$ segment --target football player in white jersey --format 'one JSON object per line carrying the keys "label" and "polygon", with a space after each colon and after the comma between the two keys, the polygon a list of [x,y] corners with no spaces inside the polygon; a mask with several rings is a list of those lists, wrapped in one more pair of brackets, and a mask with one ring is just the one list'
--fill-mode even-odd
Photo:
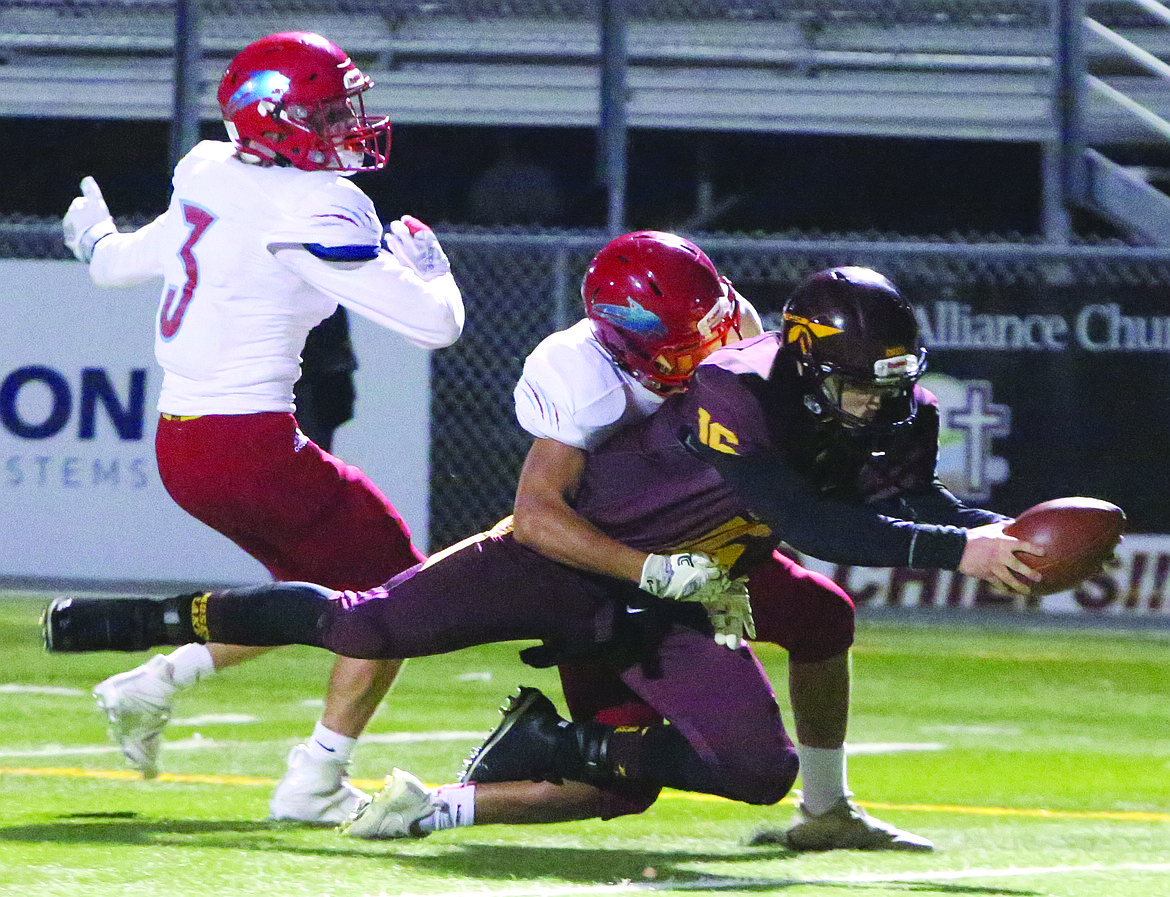
{"label": "football player in white jersey", "polygon": [[[671,393],[684,389],[695,367],[715,349],[762,332],[758,314],[693,242],[669,233],[642,230],[613,239],[594,257],[581,284],[587,318],[544,339],[528,357],[514,395],[518,421],[535,439],[524,463],[515,500],[513,526],[516,541],[563,564],[639,583],[655,594],[702,572],[680,565],[671,572],[667,556],[640,552],[605,534],[573,510],[589,452],[619,430],[650,415]],[[803,789],[799,820],[786,831],[761,831],[754,843],[781,843],[797,851],[839,848],[930,851],[932,842],[870,816],[854,802],[847,784],[845,750],[850,681],[849,650],[853,640],[853,604],[847,594],[828,579],[775,552],[748,580],[756,640],[778,643],[789,651],[789,691],[794,714]],[[419,836],[436,829],[475,824],[550,822],[642,811],[625,796],[580,783],[469,781],[426,792],[408,774],[396,771],[383,791],[342,829],[353,837]],[[558,668],[572,719],[633,728],[658,724],[661,719],[606,666],[562,661]],[[722,634],[738,646],[743,629]],[[511,707],[498,734],[520,711]],[[408,825],[392,824],[399,814]]]}
{"label": "football player in white jersey", "polygon": [[[314,581],[356,590],[381,584],[422,558],[397,510],[362,472],[320,449],[297,429],[292,398],[308,331],[343,305],[429,350],[449,346],[459,337],[465,320],[461,294],[435,233],[412,216],[393,221],[385,232],[372,201],[346,177],[353,172],[380,170],[387,163],[390,123],[365,113],[363,95],[373,84],[338,46],[315,33],[282,31],[249,44],[228,66],[217,93],[230,141],[201,141],[176,165],[169,209],[132,234],[118,232],[95,181],[87,177],[63,221],[65,241],[100,286],[123,286],[161,277],[163,284],[155,322],[157,359],[163,370],[156,448],[160,477],[175,502],[255,556],[277,579]],[[355,741],[393,682],[399,663],[337,658],[322,716],[311,737],[290,752],[287,771],[270,802],[272,817],[322,823],[342,821],[366,796],[348,782],[346,770]],[[161,732],[170,717],[173,692],[265,649],[191,644],[99,683],[94,695],[130,765],[149,779],[157,775]]]}

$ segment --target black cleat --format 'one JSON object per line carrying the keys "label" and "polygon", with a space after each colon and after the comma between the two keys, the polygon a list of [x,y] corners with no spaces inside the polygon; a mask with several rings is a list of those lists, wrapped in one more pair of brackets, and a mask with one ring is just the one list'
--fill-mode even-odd
{"label": "black cleat", "polygon": [[474,750],[465,762],[459,780],[461,784],[515,781],[549,781],[559,784],[563,779],[556,773],[558,748],[564,739],[563,730],[570,724],[559,715],[553,703],[536,688],[522,687],[517,695],[510,697],[507,704],[501,708],[502,721],[481,746]]}
{"label": "black cleat", "polygon": [[51,600],[41,618],[45,649],[55,653],[74,653],[104,651],[141,651],[162,643],[155,638],[162,627],[162,603],[148,598],[58,598]]}

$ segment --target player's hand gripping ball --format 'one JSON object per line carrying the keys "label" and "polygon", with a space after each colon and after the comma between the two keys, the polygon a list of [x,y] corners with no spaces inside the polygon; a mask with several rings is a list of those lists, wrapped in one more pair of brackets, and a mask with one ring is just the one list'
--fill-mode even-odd
{"label": "player's hand gripping ball", "polygon": [[1068,497],[1043,502],[1024,511],[1004,529],[1004,533],[1044,548],[1046,553],[1042,556],[1019,553],[1020,558],[1031,567],[1043,574],[1043,579],[1033,586],[1033,595],[1046,595],[1076,587],[1086,579],[1098,573],[1112,556],[1124,533],[1125,515],[1121,508],[1108,502],[1084,497]]}

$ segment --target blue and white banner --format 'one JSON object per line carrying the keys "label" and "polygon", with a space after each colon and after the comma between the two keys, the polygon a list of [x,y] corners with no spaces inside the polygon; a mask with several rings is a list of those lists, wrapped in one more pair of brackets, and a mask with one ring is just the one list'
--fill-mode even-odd
{"label": "blue and white banner", "polygon": [[[0,260],[0,303],[5,323],[0,332],[0,521],[0,585],[54,588],[59,582],[132,587],[152,583],[246,583],[267,580],[267,571],[228,540],[187,515],[172,502],[159,480],[153,449],[161,371],[154,362],[152,322],[158,299],[158,284],[112,290],[94,288],[83,265],[76,262]],[[350,316],[358,362],[356,418],[338,431],[333,449],[340,457],[363,468],[401,510],[421,546],[426,544],[429,426],[429,354],[357,316]]]}

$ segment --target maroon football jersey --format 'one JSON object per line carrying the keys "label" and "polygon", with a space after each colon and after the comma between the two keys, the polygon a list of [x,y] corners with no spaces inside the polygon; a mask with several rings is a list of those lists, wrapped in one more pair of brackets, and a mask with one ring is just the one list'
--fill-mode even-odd
{"label": "maroon football jersey", "polygon": [[621,432],[588,455],[576,511],[612,537],[635,548],[651,552],[702,550],[728,566],[738,561],[762,557],[777,541],[715,469],[684,447],[679,434],[686,428],[711,448],[749,456],[773,448],[764,410],[749,385],[750,378],[767,379],[780,344],[773,333],[714,352],[697,370],[686,393],[670,397],[647,421]]}

